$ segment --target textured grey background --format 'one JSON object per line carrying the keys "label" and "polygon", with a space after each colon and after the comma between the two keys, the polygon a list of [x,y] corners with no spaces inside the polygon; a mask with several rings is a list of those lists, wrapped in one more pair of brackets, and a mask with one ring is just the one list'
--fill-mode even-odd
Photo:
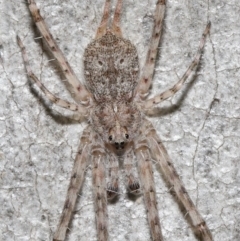
{"label": "textured grey background", "polygon": [[[201,64],[191,88],[186,87],[172,99],[160,105],[164,111],[157,117],[151,118],[166,146],[190,195],[212,231],[215,241],[240,241],[239,227],[240,219],[239,195],[240,179],[239,171],[240,141],[240,25],[239,17],[240,5],[239,0],[219,1],[200,0],[196,1],[168,0],[160,55],[156,65],[153,89],[153,93],[157,93],[172,86],[184,72],[195,54],[202,33],[208,18],[212,23],[211,34],[207,39]],[[73,123],[66,118],[59,118],[60,112],[67,117],[71,113],[52,106],[54,116],[45,108],[42,101],[30,91],[20,52],[16,42],[16,33],[21,36],[26,46],[33,70],[50,90],[59,96],[70,100],[70,96],[61,82],[55,66],[43,52],[40,41],[34,29],[25,1],[0,1],[0,52],[1,56],[0,73],[0,228],[0,241],[50,240],[56,227],[64,202],[70,174],[81,131],[85,124]],[[53,35],[79,78],[83,80],[82,67],[82,58],[84,49],[94,36],[102,14],[104,0],[69,1],[57,0],[38,1],[38,5]],[[120,199],[115,205],[109,205],[110,240],[118,240],[145,241],[150,239],[142,197],[133,202],[126,197],[123,184]],[[142,67],[144,61],[152,26],[152,15],[155,4],[154,0],[142,1],[124,1],[122,23],[123,35],[136,45]],[[165,241],[191,241],[195,240],[189,227],[161,177],[155,171],[159,209]],[[77,206],[68,241],[83,240],[96,240],[91,192],[90,166],[84,188]],[[172,103],[175,108],[168,108]]]}

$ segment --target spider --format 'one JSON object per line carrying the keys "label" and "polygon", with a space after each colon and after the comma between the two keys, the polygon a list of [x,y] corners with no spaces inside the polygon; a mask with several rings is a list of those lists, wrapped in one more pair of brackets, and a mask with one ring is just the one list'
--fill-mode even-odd
{"label": "spider", "polygon": [[[118,0],[112,21],[110,21],[110,0],[105,1],[103,16],[93,41],[89,43],[84,54],[84,65],[85,85],[79,82],[73,71],[50,33],[38,9],[34,0],[28,0],[28,7],[35,23],[62,70],[73,91],[74,104],[59,98],[50,92],[33,73],[29,64],[25,48],[20,38],[17,37],[18,45],[20,46],[27,74],[31,81],[39,87],[47,99],[58,106],[71,110],[87,118],[89,124],[83,131],[74,164],[63,210],[58,226],[53,238],[54,241],[65,241],[68,228],[71,220],[78,195],[83,183],[85,171],[90,160],[92,165],[93,192],[95,208],[98,241],[109,241],[107,210],[107,202],[114,199],[118,196],[119,186],[118,181],[119,163],[123,162],[126,178],[126,184],[128,192],[137,195],[141,192],[143,193],[152,240],[157,241],[163,240],[157,206],[154,181],[152,173],[152,158],[157,162],[172,191],[176,196],[180,206],[186,213],[187,218],[195,231],[196,236],[201,240],[208,241],[213,240],[209,229],[190,198],[179,177],[166,150],[151,123],[145,117],[147,110],[153,109],[156,105],[172,96],[181,89],[186,80],[198,65],[201,57],[206,37],[210,29],[210,22],[208,23],[202,36],[197,54],[185,73],[173,87],[166,91],[151,98],[147,98],[151,86],[157,52],[160,39],[165,9],[165,0],[158,0],[156,5],[153,29],[145,64],[140,74],[137,51],[134,45],[128,40],[124,38],[120,26],[120,16],[122,5],[122,0]],[[135,158],[137,163],[138,175],[135,174],[133,164]]]}

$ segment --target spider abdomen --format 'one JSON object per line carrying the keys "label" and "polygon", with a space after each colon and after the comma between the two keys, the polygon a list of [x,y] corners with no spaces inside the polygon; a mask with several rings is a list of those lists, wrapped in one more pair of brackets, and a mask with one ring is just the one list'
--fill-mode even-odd
{"label": "spider abdomen", "polygon": [[134,45],[132,45],[130,41],[116,36],[111,31],[107,31],[107,33],[100,38],[93,41],[89,44],[85,51],[84,56],[84,72],[85,76],[86,84],[88,88],[92,93],[94,97],[97,101],[115,100],[119,100],[124,98],[131,99],[133,91],[137,83],[139,72],[138,57],[136,49]]}

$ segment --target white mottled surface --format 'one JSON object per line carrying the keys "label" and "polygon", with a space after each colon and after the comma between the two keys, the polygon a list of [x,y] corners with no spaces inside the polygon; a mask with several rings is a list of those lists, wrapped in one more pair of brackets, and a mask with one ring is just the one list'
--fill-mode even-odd
{"label": "white mottled surface", "polygon": [[[192,1],[168,0],[160,56],[157,62],[152,92],[157,93],[173,85],[184,72],[196,52],[202,32],[208,19],[212,22],[211,34],[207,39],[204,55],[195,81],[190,88],[186,87],[171,100],[160,106],[165,110],[159,117],[152,119],[172,158],[194,202],[212,230],[215,241],[240,241],[240,176],[239,172],[240,146],[240,25],[239,17],[240,2],[236,0],[222,1],[210,1],[206,0]],[[0,52],[1,56],[0,75],[0,231],[0,240],[7,241],[41,240],[46,241],[51,240],[62,209],[70,173],[82,128],[84,124],[73,124],[68,119],[59,117],[58,113],[71,114],[53,106],[55,118],[47,110],[40,99],[30,91],[19,48],[16,43],[16,34],[20,35],[24,41],[34,71],[51,91],[63,98],[70,99],[69,95],[62,84],[56,70],[43,52],[38,40],[34,40],[37,35],[24,1],[0,1]],[[84,49],[94,36],[102,13],[104,0],[69,1],[57,0],[39,1],[38,5],[50,29],[77,75],[82,81],[82,58]],[[110,241],[124,240],[139,241],[150,240],[146,217],[141,196],[134,203],[123,194],[117,204],[109,205]],[[152,24],[152,15],[155,1],[131,1],[124,1],[123,26],[124,36],[132,41],[137,46],[142,66],[144,61]],[[155,172],[159,204],[159,209],[165,241],[195,241],[191,229],[178,209],[177,204],[169,193],[160,175]],[[83,240],[96,240],[91,192],[90,170],[76,210],[68,241]],[[168,108],[171,103],[177,108]],[[126,191],[122,185],[122,192]]]}

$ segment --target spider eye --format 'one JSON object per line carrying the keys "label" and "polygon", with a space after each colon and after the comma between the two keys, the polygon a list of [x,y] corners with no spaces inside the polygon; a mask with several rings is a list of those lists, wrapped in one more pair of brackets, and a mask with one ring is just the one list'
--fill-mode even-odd
{"label": "spider eye", "polygon": [[103,65],[102,61],[98,61],[98,63],[101,67]]}
{"label": "spider eye", "polygon": [[109,141],[112,141],[112,136],[110,134],[109,139]]}
{"label": "spider eye", "polygon": [[129,135],[127,134],[125,134],[126,139],[130,138],[129,137]]}
{"label": "spider eye", "polygon": [[125,59],[121,59],[120,62],[120,64],[123,64],[124,60]]}

